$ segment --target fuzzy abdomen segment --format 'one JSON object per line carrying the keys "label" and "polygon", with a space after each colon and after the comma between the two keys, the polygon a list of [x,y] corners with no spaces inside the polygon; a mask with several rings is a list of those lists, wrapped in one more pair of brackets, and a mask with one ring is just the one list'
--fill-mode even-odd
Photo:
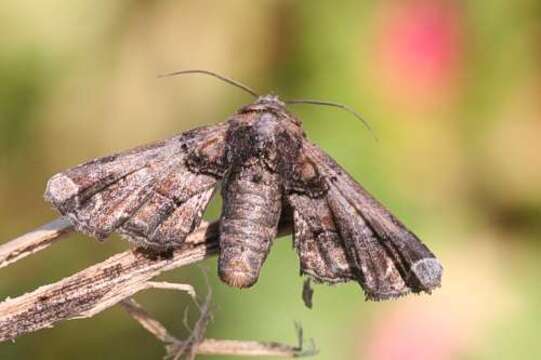
{"label": "fuzzy abdomen segment", "polygon": [[248,166],[240,166],[233,168],[225,180],[222,194],[224,202],[220,226],[220,250],[218,266],[218,270],[221,280],[231,286],[242,288],[250,287],[257,281],[260,271],[276,235],[281,211],[281,198],[280,183],[277,174],[266,168],[262,161],[257,160]]}

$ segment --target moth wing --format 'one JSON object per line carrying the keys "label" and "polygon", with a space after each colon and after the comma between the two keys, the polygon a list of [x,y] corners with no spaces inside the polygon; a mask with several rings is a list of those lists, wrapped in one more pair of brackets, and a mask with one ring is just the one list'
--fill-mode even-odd
{"label": "moth wing", "polygon": [[316,145],[303,140],[302,153],[316,170],[317,174],[326,185],[326,199],[339,232],[344,242],[347,253],[358,273],[358,279],[368,298],[378,300],[400,296],[410,292],[429,292],[440,285],[443,267],[428,248],[381,204],[364,189],[342,168],[329,156]]}
{"label": "moth wing", "polygon": [[325,198],[313,198],[292,192],[288,197],[288,201],[293,212],[294,242],[300,261],[301,274],[306,274],[316,281],[334,284],[355,279],[354,269],[346,253],[343,241],[338,231],[330,209]]}
{"label": "moth wing", "polygon": [[223,157],[225,134],[227,130],[227,123],[222,123],[214,126],[195,129],[166,140],[90,161],[55,175],[49,180],[44,198],[62,214],[69,217],[77,230],[101,240],[115,231],[127,237],[138,245],[161,249],[165,249],[182,243],[187,235],[198,225],[204,211],[214,191],[215,186],[220,176],[194,172],[186,165],[189,155],[201,151],[217,160]]}

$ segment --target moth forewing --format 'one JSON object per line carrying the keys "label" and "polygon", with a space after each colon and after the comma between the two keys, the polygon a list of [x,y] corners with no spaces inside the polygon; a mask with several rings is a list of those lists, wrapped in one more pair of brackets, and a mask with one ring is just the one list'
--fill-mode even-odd
{"label": "moth forewing", "polygon": [[[370,278],[379,280],[373,282],[379,286],[390,286],[393,281],[395,290],[390,290],[389,295],[384,297],[394,297],[393,292],[397,290],[397,295],[405,294],[410,290],[414,292],[424,291],[429,292],[433,289],[440,286],[443,268],[432,252],[409,230],[399,221],[381,204],[364,189],[343,169],[331,158],[315,145],[306,141],[303,145],[303,151],[318,165],[318,170],[323,176],[329,187],[328,194],[330,204],[345,242],[352,241],[351,245],[355,250],[361,272],[375,272]],[[380,291],[376,289],[372,294],[368,289],[367,296],[377,295]],[[376,273],[384,273],[390,280],[384,280]],[[362,268],[360,263],[372,263],[372,265]],[[368,278],[364,278],[361,282],[366,288]],[[401,280],[396,277],[396,270],[400,274]]]}
{"label": "moth forewing", "polygon": [[220,176],[194,172],[188,169],[187,160],[198,148],[217,141],[223,142],[226,129],[223,123],[210,127],[194,129],[161,142],[136,148],[125,152],[93,160],[53,176],[48,182],[45,198],[64,215],[68,216],[78,230],[100,239],[109,236],[113,231],[118,232],[138,246],[142,246],[160,252],[182,244],[186,236],[198,223]]}

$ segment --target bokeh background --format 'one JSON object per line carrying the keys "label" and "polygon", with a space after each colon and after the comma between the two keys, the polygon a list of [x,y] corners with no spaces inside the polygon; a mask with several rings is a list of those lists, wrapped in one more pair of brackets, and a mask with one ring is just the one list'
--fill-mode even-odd
{"label": "bokeh background", "polygon": [[[251,85],[259,92],[276,92],[284,98],[315,98],[344,102],[360,110],[371,123],[381,141],[376,142],[354,117],[335,109],[304,105],[292,109],[304,122],[307,133],[424,240],[445,265],[443,286],[431,296],[410,296],[393,302],[366,303],[358,285],[316,286],[313,310],[306,309],[301,300],[302,279],[298,275],[298,263],[289,238],[276,242],[255,288],[242,291],[228,288],[217,280],[215,258],[206,262],[213,294],[214,318],[207,335],[216,338],[296,342],[293,321],[299,321],[321,351],[317,359],[541,359],[539,337],[541,314],[540,258],[541,214],[541,3],[536,0],[447,1],[439,0],[399,1],[131,1],[44,0],[39,2],[6,0],[0,6],[0,242],[4,242],[58,216],[41,198],[49,176],[86,160],[180,133],[192,127],[219,122],[252,99],[237,89],[199,75],[158,80],[155,75],[179,69],[203,68],[220,72]],[[68,322],[0,345],[0,359],[149,359],[163,356],[163,347],[117,306],[91,319]],[[16,296],[48,282],[55,281],[128,248],[128,244],[115,236],[104,244],[82,236],[75,236],[39,254],[0,271],[0,298]],[[136,298],[180,337],[187,335],[182,323],[183,310],[190,305],[193,320],[197,314],[186,295],[156,290],[140,294]],[[194,284],[202,296],[207,290],[199,267],[170,272],[163,279]],[[219,198],[208,208],[207,219],[219,216]]]}

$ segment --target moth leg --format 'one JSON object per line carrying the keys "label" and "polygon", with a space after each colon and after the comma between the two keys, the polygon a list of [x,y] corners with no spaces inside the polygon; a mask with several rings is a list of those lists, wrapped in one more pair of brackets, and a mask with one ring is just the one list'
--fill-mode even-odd
{"label": "moth leg", "polygon": [[233,167],[224,181],[222,192],[224,202],[220,226],[220,251],[218,263],[218,270],[220,278],[229,285],[240,288],[250,287],[257,281],[262,266],[266,258],[276,234],[281,211],[281,196],[279,175],[269,170],[262,161],[257,160],[251,165]]}

